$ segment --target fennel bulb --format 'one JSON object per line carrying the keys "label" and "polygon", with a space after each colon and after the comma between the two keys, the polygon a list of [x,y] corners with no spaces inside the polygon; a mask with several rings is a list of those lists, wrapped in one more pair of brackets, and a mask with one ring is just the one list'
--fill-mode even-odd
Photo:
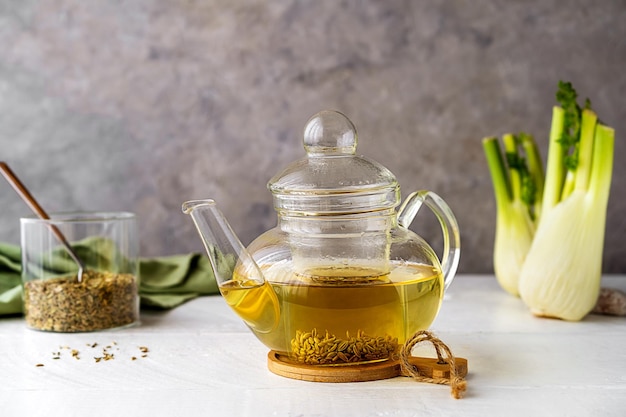
{"label": "fennel bulb", "polygon": [[483,146],[490,171],[496,200],[497,212],[493,262],[495,275],[501,287],[510,294],[518,296],[519,275],[533,239],[540,210],[544,177],[539,152],[532,136],[523,133],[516,136],[509,134],[503,135],[506,163],[503,158],[498,139],[494,137],[483,138]]}
{"label": "fennel bulb", "polygon": [[[562,139],[562,131],[567,129],[565,111],[556,106],[553,111],[553,126],[550,141],[549,156],[541,219],[520,274],[519,285],[520,296],[533,314],[573,321],[581,320],[592,310],[598,299],[602,269],[602,259],[607,208],[612,174],[614,147],[614,130],[597,122],[597,116],[589,109],[582,110],[580,132],[580,140],[576,145],[576,150],[570,153],[564,148],[565,143]],[[567,156],[576,155],[575,163],[567,162]]]}
{"label": "fennel bulb", "polygon": [[530,135],[504,135],[506,164],[497,139],[492,137],[483,139],[483,145],[493,183],[497,207],[496,234],[494,246],[494,271],[501,286],[508,292],[519,296],[534,314],[574,321],[580,320],[595,307],[600,289],[606,216],[612,173],[614,150],[614,130],[600,122],[587,99],[584,109],[578,106],[576,92],[570,83],[559,82],[556,98],[560,105],[553,108],[547,168],[544,179],[539,153]]}

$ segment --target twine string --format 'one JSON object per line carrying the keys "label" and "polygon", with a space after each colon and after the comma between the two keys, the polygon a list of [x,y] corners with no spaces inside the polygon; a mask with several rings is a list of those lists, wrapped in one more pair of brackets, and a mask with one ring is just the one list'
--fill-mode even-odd
{"label": "twine string", "polygon": [[[450,385],[451,389],[451,393],[454,398],[461,399],[467,388],[467,382],[460,374],[456,363],[456,359],[449,348],[445,343],[428,331],[423,330],[416,332],[403,346],[400,355],[400,361],[403,372],[410,375],[415,381],[439,384]],[[435,350],[439,364],[448,364],[450,368],[450,378],[428,377],[421,375],[417,367],[410,363],[410,359],[412,350],[416,345],[423,342],[430,342],[433,346]]]}

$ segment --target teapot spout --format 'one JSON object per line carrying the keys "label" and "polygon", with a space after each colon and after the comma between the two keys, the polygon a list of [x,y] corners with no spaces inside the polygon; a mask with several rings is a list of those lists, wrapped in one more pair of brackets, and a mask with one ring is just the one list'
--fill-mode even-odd
{"label": "teapot spout", "polygon": [[183,203],[182,208],[184,213],[190,214],[200,235],[208,256],[220,291],[226,302],[234,311],[253,331],[261,340],[271,337],[273,331],[278,325],[280,317],[279,303],[276,294],[264,277],[260,268],[235,234],[223,215],[216,206],[214,200],[195,200]]}
{"label": "teapot spout", "polygon": [[259,267],[234,232],[214,201],[210,199],[205,200],[194,200],[183,203],[182,208],[183,212],[191,216],[203,243],[211,264],[218,286],[222,289],[227,282],[236,281],[239,286],[251,287],[265,284],[265,279]]}

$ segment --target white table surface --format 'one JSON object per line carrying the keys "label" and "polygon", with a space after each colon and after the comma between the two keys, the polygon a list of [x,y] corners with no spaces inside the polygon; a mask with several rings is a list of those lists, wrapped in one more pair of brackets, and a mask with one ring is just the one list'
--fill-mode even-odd
{"label": "white table surface", "polygon": [[[626,416],[626,318],[591,315],[581,322],[575,323],[533,317],[520,300],[503,292],[492,276],[457,276],[447,293],[441,310],[431,330],[450,346],[454,354],[468,359],[468,390],[464,399],[452,399],[448,386],[419,383],[405,377],[361,383],[317,383],[294,380],[274,375],[266,369],[267,350],[229,309],[219,296],[202,297],[165,313],[142,313],[142,324],[132,328],[106,332],[71,334],[46,333],[26,329],[22,318],[0,319],[0,416],[361,416]],[[626,290],[626,275],[603,278],[603,286]],[[115,356],[113,360],[96,362],[106,344]],[[61,346],[78,350],[80,359],[73,358],[69,350]],[[140,346],[148,347],[147,357],[141,358]],[[423,356],[433,356],[431,349],[424,349]],[[54,353],[61,351],[61,359],[52,359]]]}

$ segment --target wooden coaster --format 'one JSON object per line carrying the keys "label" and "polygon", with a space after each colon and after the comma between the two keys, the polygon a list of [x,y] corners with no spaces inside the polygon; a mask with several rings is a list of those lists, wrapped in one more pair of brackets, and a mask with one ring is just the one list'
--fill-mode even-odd
{"label": "wooden coaster", "polygon": [[[272,373],[289,378],[314,382],[360,382],[386,379],[401,376],[408,376],[403,373],[399,360],[389,360],[382,362],[350,365],[334,366],[305,365],[291,360],[287,357],[271,350],[268,354],[268,368]],[[437,363],[437,358],[410,357],[410,361],[412,365],[416,366],[421,376],[432,378],[450,378],[450,366],[445,363]],[[468,371],[466,358],[455,358],[460,377],[465,377]]]}

